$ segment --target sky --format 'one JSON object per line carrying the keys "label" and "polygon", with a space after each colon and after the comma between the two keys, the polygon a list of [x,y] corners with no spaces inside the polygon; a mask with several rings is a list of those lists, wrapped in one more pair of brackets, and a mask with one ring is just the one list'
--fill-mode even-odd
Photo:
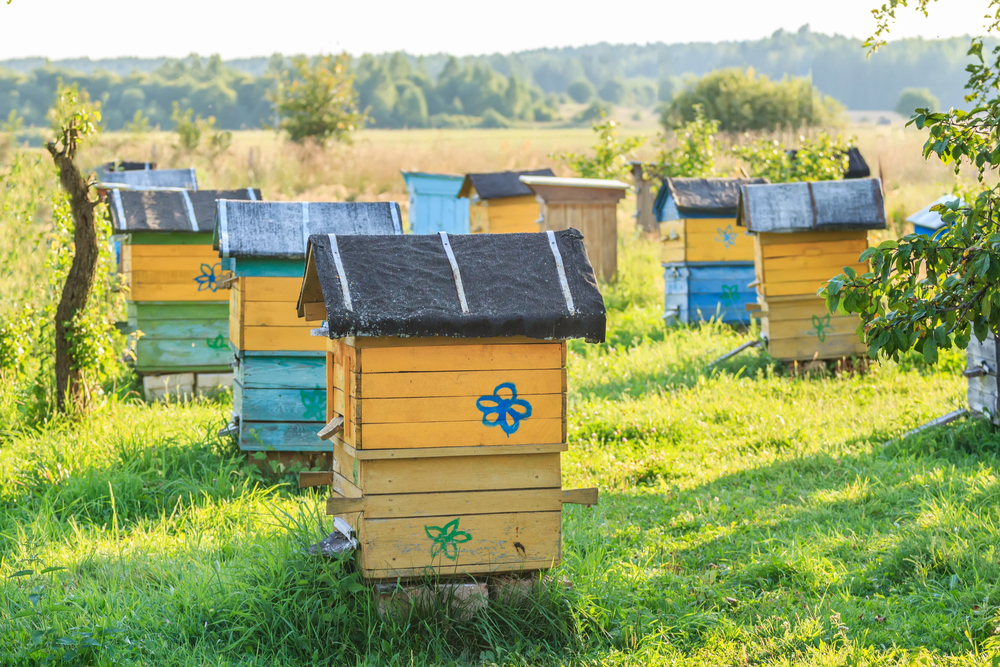
{"label": "sky", "polygon": [[[283,0],[276,2],[201,0],[169,0],[165,2],[103,0],[98,3],[62,0],[0,0],[0,59],[40,56],[52,58],[181,57],[193,52],[205,55],[216,53],[227,59],[275,54],[347,52],[353,55],[401,50],[420,55],[443,52],[461,56],[511,52],[546,47],[579,46],[601,42],[626,43],[720,41],[764,38],[780,28],[793,31],[808,23],[813,31],[865,38],[875,26],[870,10],[885,0],[656,0],[601,1],[505,0],[498,2],[443,0]],[[982,33],[987,0],[938,0],[926,18],[909,9],[900,10],[892,38],[920,36],[930,38]]]}

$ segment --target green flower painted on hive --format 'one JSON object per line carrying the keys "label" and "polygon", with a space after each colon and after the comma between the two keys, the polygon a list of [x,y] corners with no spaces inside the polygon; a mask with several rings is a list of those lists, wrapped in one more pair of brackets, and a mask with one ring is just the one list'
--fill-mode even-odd
{"label": "green flower painted on hive", "polygon": [[736,305],[739,301],[738,285],[722,285],[722,293],[721,298],[723,306],[728,307]]}
{"label": "green flower painted on hive", "polygon": [[308,390],[300,390],[300,397],[304,408],[303,419],[310,421],[324,421],[325,413],[326,406],[323,392]]}
{"label": "green flower painted on hive", "polygon": [[458,545],[470,541],[473,537],[467,532],[458,530],[460,518],[455,518],[443,527],[431,526],[425,526],[425,532],[432,541],[431,555],[432,559],[442,552],[446,558],[453,561],[457,559],[459,551]]}
{"label": "green flower painted on hive", "polygon": [[832,315],[828,314],[821,318],[817,315],[812,316],[813,329],[808,332],[808,334],[817,336],[820,342],[825,342],[827,333],[832,332],[834,327],[830,324],[831,316]]}
{"label": "green flower painted on hive", "polygon": [[228,344],[224,335],[220,334],[214,339],[206,339],[207,346],[211,349],[217,350],[221,350],[226,348]]}

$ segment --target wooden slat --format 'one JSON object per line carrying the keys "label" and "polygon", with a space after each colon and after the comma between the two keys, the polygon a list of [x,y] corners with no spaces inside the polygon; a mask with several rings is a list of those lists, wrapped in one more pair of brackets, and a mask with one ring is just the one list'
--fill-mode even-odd
{"label": "wooden slat", "polygon": [[443,336],[439,337],[417,337],[411,338],[389,337],[349,337],[343,340],[346,346],[355,349],[364,349],[378,347],[411,347],[429,346],[488,345],[519,345],[524,344],[551,345],[554,341],[543,339],[535,339],[522,336],[484,338],[454,338]]}
{"label": "wooden slat", "polygon": [[123,257],[127,255],[134,261],[142,259],[163,258],[170,258],[179,260],[187,258],[197,258],[203,261],[220,262],[219,252],[213,249],[211,245],[138,245],[125,242],[122,246]]}
{"label": "wooden slat", "polygon": [[[302,471],[298,473],[298,484],[300,488],[310,488],[318,486],[332,485],[333,481],[333,471]],[[329,511],[329,500],[328,503],[328,514],[335,513]]]}
{"label": "wooden slat", "polygon": [[[311,335],[311,326],[301,324],[297,326],[243,326],[240,350],[263,351],[323,351],[326,346],[325,339]],[[244,302],[244,308],[248,309],[253,306]]]}
{"label": "wooden slat", "polygon": [[351,383],[354,396],[368,398],[403,398],[483,395],[491,395],[496,387],[504,383],[514,383],[518,394],[551,394],[565,392],[565,375],[560,369],[539,370],[450,372],[425,372],[364,375],[360,383]]}
{"label": "wooden slat", "polygon": [[298,317],[295,302],[279,302],[257,301],[251,303],[243,316],[244,325],[255,326],[316,327],[320,326],[322,320],[309,320]]}
{"label": "wooden slat", "polygon": [[588,506],[592,506],[598,504],[599,496],[599,490],[596,488],[587,488],[583,489],[562,490],[561,503],[568,504],[580,504]]}
{"label": "wooden slat", "polygon": [[[804,337],[812,335],[816,336],[817,328],[812,319],[775,321],[765,317],[762,322],[762,330],[769,339]],[[825,336],[845,335],[849,334],[854,335],[860,323],[860,317],[855,316],[831,316],[830,320],[822,326]]]}
{"label": "wooden slat", "polygon": [[[369,500],[365,498],[357,498],[329,497],[326,502],[326,511],[327,515],[341,515],[365,510]],[[300,488],[302,485],[301,477],[304,473],[300,473]]]}
{"label": "wooden slat", "polygon": [[238,289],[239,279],[237,279],[237,288],[229,291],[230,298],[229,334],[232,344],[239,350],[243,350],[243,330],[241,318],[243,310],[243,294],[242,290]]}
{"label": "wooden slat", "polygon": [[[364,403],[364,425],[398,423],[411,424],[443,421],[456,421],[482,422],[483,414],[475,405],[479,395],[463,397],[418,398],[396,399],[379,399],[365,398]],[[544,419],[561,419],[563,414],[563,394],[548,394],[540,395],[518,395],[532,406],[532,415],[528,420],[539,418]]]}
{"label": "wooden slat", "polygon": [[246,293],[245,301],[283,302],[293,304],[297,303],[302,282],[302,278],[284,277],[245,277],[241,282]]}
{"label": "wooden slat", "polygon": [[520,422],[517,431],[508,435],[499,427],[488,427],[479,422],[438,422],[422,423],[418,428],[411,424],[365,424],[359,429],[360,435],[355,440],[357,449],[394,449],[465,446],[490,446],[547,443],[559,442],[562,437],[562,418],[538,419],[531,417]]}
{"label": "wooden slat", "polygon": [[767,267],[768,272],[798,269],[808,269],[818,265],[839,267],[858,264],[859,253],[848,252],[835,254],[824,254],[817,256],[808,256],[804,255],[768,258]]}
{"label": "wooden slat", "polygon": [[[522,489],[518,490],[471,492],[427,493],[392,495],[369,495],[364,498],[363,506],[349,505],[346,499],[331,498],[327,502],[327,514],[336,514],[348,511],[364,510],[365,520],[389,518],[436,517],[455,515],[468,516],[482,514],[496,514],[499,508],[507,513],[536,512],[560,512],[564,493],[559,489]],[[331,500],[335,510],[331,511]]]}
{"label": "wooden slat", "polygon": [[[379,459],[361,460],[358,485],[368,495],[462,491],[487,491],[538,488],[557,488],[561,487],[560,454],[555,452],[543,454],[514,454],[490,456],[465,456],[401,459]],[[350,458],[345,449],[340,450],[341,461]]]}
{"label": "wooden slat", "polygon": [[[843,272],[844,265],[823,261],[809,267],[791,269],[775,270],[768,263],[765,268],[764,281],[768,288],[776,284],[811,281],[816,281],[817,287]],[[848,265],[860,274],[868,271],[868,264],[850,263]]]}
{"label": "wooden slat", "polygon": [[336,445],[341,448],[349,455],[359,460],[376,460],[399,459],[488,456],[524,455],[563,452],[568,450],[567,442],[541,445],[515,445],[480,447],[451,447],[447,448],[437,447],[422,449],[417,448],[378,450],[358,450],[339,440]]}
{"label": "wooden slat", "polygon": [[846,231],[820,231],[785,233],[759,233],[754,236],[761,246],[811,243],[826,243],[860,239],[867,242],[867,230],[848,230]]}
{"label": "wooden slat", "polygon": [[867,240],[863,239],[858,240],[824,241],[767,245],[761,247],[761,255],[765,260],[776,257],[796,257],[800,256],[813,257],[820,257],[835,254],[855,253],[859,255],[868,247]]}
{"label": "wooden slat", "polygon": [[421,347],[416,350],[409,348],[378,348],[369,350],[364,356],[363,362],[357,369],[365,375],[374,373],[496,370],[533,370],[562,368],[564,342],[545,345],[529,344],[495,345],[445,345]]}
{"label": "wooden slat", "polygon": [[812,281],[792,282],[787,282],[771,284],[765,282],[762,286],[758,287],[759,291],[766,297],[781,296],[816,296],[819,289],[824,285],[826,281]]}
{"label": "wooden slat", "polygon": [[[452,517],[388,519],[362,519],[359,532],[361,569],[367,575],[376,572],[410,576],[429,568],[441,568],[441,573],[478,571],[483,567],[490,571],[517,571],[536,563],[545,563],[552,567],[558,565],[561,557],[561,512],[490,514]],[[443,529],[444,525],[455,518],[459,519],[457,531],[470,538],[456,548],[454,561],[439,553],[434,557],[434,542],[428,536],[428,532]]]}
{"label": "wooden slat", "polygon": [[132,301],[201,301],[226,302],[229,298],[229,290],[219,290],[215,292],[208,290],[198,291],[196,283],[192,280],[190,284],[139,284],[131,283],[130,291],[127,298]]}
{"label": "wooden slat", "polygon": [[852,334],[828,336],[825,342],[820,343],[816,337],[799,337],[788,339],[782,339],[768,340],[768,352],[774,357],[781,360],[795,360],[806,361],[814,358],[821,359],[833,359],[848,356],[854,356],[863,357],[867,356],[867,347]]}

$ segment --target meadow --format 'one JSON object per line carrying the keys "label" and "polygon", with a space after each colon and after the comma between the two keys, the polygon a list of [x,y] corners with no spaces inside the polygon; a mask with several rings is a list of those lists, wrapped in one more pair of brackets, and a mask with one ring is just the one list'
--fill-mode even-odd
{"label": "meadow", "polygon": [[[597,507],[566,506],[562,564],[526,598],[502,600],[469,614],[449,614],[442,604],[383,619],[350,562],[312,557],[307,549],[330,531],[321,491],[299,491],[290,476],[264,474],[216,433],[229,416],[229,398],[147,406],[138,399],[127,371],[110,383],[89,416],[65,419],[30,409],[32,392],[3,383],[0,437],[0,665],[72,664],[121,665],[722,665],[997,665],[1000,634],[1000,436],[983,421],[961,421],[899,440],[905,431],[965,404],[962,352],[949,350],[933,368],[916,356],[875,364],[864,374],[826,370],[796,373],[755,348],[712,368],[709,361],[758,333],[716,324],[665,328],[658,242],[634,232],[627,205],[620,211],[618,281],[602,287],[609,314],[607,341],[599,346],[573,341],[569,354],[570,448],[563,458],[564,488],[600,487]],[[547,153],[590,145],[589,131],[567,130],[566,136],[501,131],[364,133],[353,147],[325,153],[286,147],[267,133],[238,134],[228,154],[196,157],[204,187],[260,184],[269,198],[403,199],[397,167],[452,171],[548,165]],[[7,321],[45,275],[52,206],[40,205],[55,187],[44,163],[9,149],[0,166],[7,187],[0,195],[3,294]],[[898,179],[889,201],[905,207],[947,185],[951,177],[911,155],[921,137],[895,129],[862,131]],[[114,150],[139,150],[134,138],[109,136],[85,156],[95,163]],[[144,142],[162,141],[158,160],[174,160],[165,136]]]}

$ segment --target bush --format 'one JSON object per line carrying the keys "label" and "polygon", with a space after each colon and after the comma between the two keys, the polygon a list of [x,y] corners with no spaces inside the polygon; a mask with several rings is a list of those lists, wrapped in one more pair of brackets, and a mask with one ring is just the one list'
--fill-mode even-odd
{"label": "bush", "polygon": [[481,128],[491,129],[506,128],[511,126],[510,122],[498,112],[493,109],[486,109],[482,115],[482,119],[478,125]]}
{"label": "bush", "polygon": [[935,112],[939,110],[939,99],[927,88],[906,88],[901,91],[894,110],[901,115],[907,118],[914,114],[916,109],[928,108],[931,112]]}
{"label": "bush", "polygon": [[587,80],[581,79],[572,83],[566,90],[566,92],[572,100],[578,103],[585,103],[591,100],[594,96],[596,92],[594,86]]}
{"label": "bush", "polygon": [[695,82],[689,89],[679,93],[664,111],[661,120],[667,129],[695,120],[696,108],[700,106],[708,119],[719,121],[721,131],[777,130],[782,128],[795,129],[805,126],[827,126],[838,123],[843,119],[844,106],[832,98],[821,94],[808,79],[795,77],[774,81],[749,69],[745,71],[737,68],[712,71]]}
{"label": "bush", "polygon": [[602,84],[598,91],[599,97],[604,100],[616,104],[622,104],[625,100],[627,93],[627,89],[624,83],[617,79],[612,79]]}
{"label": "bush", "polygon": [[595,100],[586,108],[573,117],[573,121],[577,123],[587,123],[597,121],[610,114],[611,109],[610,106],[605,105],[600,102]]}

